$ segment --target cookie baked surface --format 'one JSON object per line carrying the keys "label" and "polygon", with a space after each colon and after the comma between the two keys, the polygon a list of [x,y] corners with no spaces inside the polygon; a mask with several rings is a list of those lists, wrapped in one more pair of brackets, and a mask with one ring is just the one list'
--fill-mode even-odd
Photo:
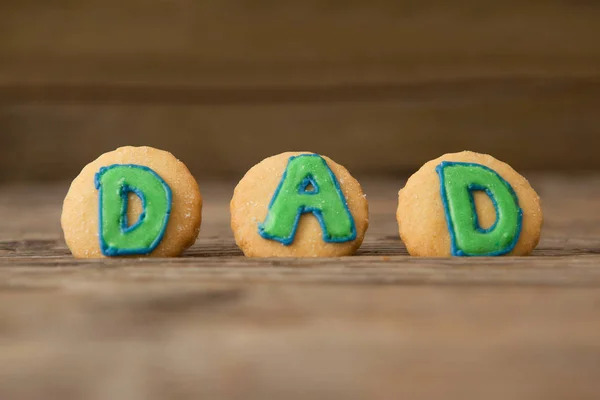
{"label": "cookie baked surface", "polygon": [[98,258],[108,256],[139,256],[170,257],[178,255],[194,243],[199,233],[201,221],[202,199],[197,182],[184,164],[168,152],[150,147],[134,147],[128,146],[103,154],[85,167],[72,183],[63,203],[61,223],[66,243],[74,256],[82,258]]}
{"label": "cookie baked surface", "polygon": [[360,247],[368,226],[368,202],[358,181],[343,167],[327,157],[307,152],[286,152],[265,159],[250,169],[236,186],[230,205],[232,230],[237,244],[248,257],[331,257],[351,255]]}
{"label": "cookie baked surface", "polygon": [[539,242],[543,221],[540,198],[527,180],[507,164],[488,155],[465,151],[458,153],[446,154],[425,164],[409,178],[404,188],[400,190],[397,214],[400,236],[411,255],[432,257],[465,256],[529,255]]}

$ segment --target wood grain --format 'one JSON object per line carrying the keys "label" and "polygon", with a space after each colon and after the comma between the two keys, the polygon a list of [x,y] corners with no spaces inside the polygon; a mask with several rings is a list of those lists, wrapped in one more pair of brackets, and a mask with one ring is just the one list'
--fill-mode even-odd
{"label": "wood grain", "polygon": [[491,153],[521,169],[567,170],[598,169],[600,162],[595,152],[600,135],[596,106],[600,103],[600,6],[594,1],[537,0],[524,2],[516,0],[460,1],[425,0],[324,1],[216,0],[197,2],[182,0],[142,2],[136,0],[78,1],[7,0],[0,3],[0,181],[72,179],[84,165],[102,152],[127,144],[146,144],[170,150],[187,163],[197,177],[240,177],[249,167],[266,156],[289,150],[307,150],[325,153],[360,174],[407,174],[426,161],[447,152],[466,149]]}
{"label": "wood grain", "polygon": [[58,219],[66,185],[0,185],[0,310],[0,398],[55,399],[162,399],[166,398],[281,399],[398,399],[596,399],[600,394],[600,338],[600,267],[600,176],[532,175],[532,184],[541,195],[546,219],[541,243],[532,258],[430,259],[410,258],[398,238],[395,219],[396,193],[404,180],[362,180],[371,208],[370,229],[358,256],[333,259],[244,259],[236,248],[228,224],[228,201],[235,182],[200,182],[205,204],[201,238],[184,257],[174,259],[76,260],[70,257],[62,239]]}
{"label": "wood grain", "polygon": [[600,52],[596,42],[600,7],[593,1],[536,0],[525,3],[517,0],[492,0],[474,4],[470,1],[415,0],[333,1],[211,0],[198,3],[189,1],[87,0],[75,3],[70,1],[10,0],[2,2],[0,51],[5,55],[0,71],[3,84],[27,83],[54,84],[133,83],[228,87],[340,83],[383,83],[445,78],[543,74],[547,76],[597,75]]}

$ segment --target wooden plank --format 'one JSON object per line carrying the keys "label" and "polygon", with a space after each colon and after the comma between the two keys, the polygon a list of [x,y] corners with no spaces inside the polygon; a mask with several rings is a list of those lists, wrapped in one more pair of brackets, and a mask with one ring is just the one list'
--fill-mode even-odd
{"label": "wooden plank", "polygon": [[[518,258],[491,258],[432,260],[406,257],[406,250],[399,239],[396,218],[397,192],[403,185],[404,179],[365,179],[362,184],[370,204],[370,227],[357,257],[314,261],[297,259],[285,260],[245,260],[235,245],[229,225],[229,201],[236,182],[208,181],[199,183],[204,200],[201,233],[198,241],[182,258],[153,260],[110,260],[92,261],[72,260],[64,243],[59,223],[62,200],[68,188],[67,184],[27,185],[22,184],[0,186],[0,259],[0,266],[9,268],[13,266],[68,267],[79,265],[98,267],[106,263],[116,268],[128,265],[133,262],[136,266],[150,270],[167,262],[175,266],[197,267],[198,273],[204,273],[215,265],[257,267],[308,267],[312,265],[327,267],[334,272],[336,267],[347,266],[368,273],[370,263],[378,263],[387,269],[400,264],[411,270],[414,265],[439,266],[441,271],[452,270],[463,264],[478,271],[485,271],[487,267],[507,268],[513,263],[531,267],[544,266],[543,271],[555,269],[560,274],[568,274],[571,267],[592,271],[600,251],[600,203],[594,200],[600,196],[600,176],[533,175],[530,180],[542,198],[545,219],[542,240],[532,257]],[[224,276],[231,271],[225,269]]]}
{"label": "wooden plank", "polygon": [[[347,91],[334,89],[305,93],[304,99],[296,92],[272,91],[253,93],[251,103],[237,102],[238,92],[214,96],[216,104],[209,104],[215,92],[189,92],[191,104],[178,94],[166,95],[164,104],[150,92],[148,102],[121,103],[110,95],[100,102],[78,97],[80,92],[61,94],[63,100],[56,99],[43,102],[17,101],[0,105],[0,126],[3,142],[0,152],[0,180],[72,179],[82,167],[102,153],[123,145],[149,145],[169,150],[186,163],[197,178],[240,177],[253,165],[265,157],[287,150],[315,151],[329,156],[361,175],[411,173],[426,161],[447,152],[467,149],[490,153],[520,169],[576,170],[600,168],[595,145],[600,134],[597,122],[597,106],[600,102],[600,80],[536,80],[511,80],[413,85],[370,91]],[[132,96],[144,96],[144,92],[133,91]]]}
{"label": "wooden plank", "polygon": [[598,395],[598,306],[600,291],[579,289],[427,287],[362,287],[327,285],[218,285],[194,282],[193,286],[141,283],[113,285],[90,281],[61,289],[39,288],[8,288],[0,291],[0,314],[3,318],[1,351],[6,364],[0,383],[2,398],[135,398],[158,399],[174,397],[183,399],[204,398],[246,399],[283,398],[289,399],[312,398],[351,399],[370,398],[477,399],[525,399],[540,397],[551,399],[595,399]]}
{"label": "wooden plank", "polygon": [[597,75],[600,55],[596,40],[599,33],[600,8],[596,2],[566,2],[561,0],[524,2],[518,0],[481,2],[476,5],[467,0],[450,3],[438,0],[414,1],[389,0],[333,2],[309,1],[247,1],[239,0],[192,2],[180,0],[165,2],[111,1],[55,2],[10,0],[1,3],[0,22],[4,34],[0,36],[0,84],[98,84],[127,83],[205,86],[254,86],[356,83],[409,82],[418,80],[521,75],[554,76]]}
{"label": "wooden plank", "polygon": [[391,398],[410,393],[419,398],[503,398],[506,392],[518,400],[542,395],[551,399],[593,399],[598,393],[598,290],[578,289],[382,286],[294,285],[229,284],[148,282],[142,277],[134,282],[79,281],[57,276],[64,284],[60,287],[21,284],[1,290],[0,314],[4,321],[2,353],[11,366],[3,375],[1,390],[4,398],[41,398],[49,392],[67,398],[138,396],[153,399],[175,396],[179,398],[307,398]]}
{"label": "wooden plank", "polygon": [[27,398],[195,399],[199,398],[248,399],[282,398],[375,399],[403,398],[426,399],[595,399],[599,397],[600,319],[600,219],[600,176],[536,176],[531,179],[543,200],[546,221],[542,242],[534,257],[467,259],[425,259],[408,257],[396,234],[395,196],[403,180],[364,180],[371,207],[371,227],[359,256],[334,259],[249,260],[242,257],[234,245],[229,227],[228,202],[234,182],[200,182],[205,204],[201,238],[184,257],[173,259],[78,260],[69,257],[58,224],[60,205],[67,185],[0,185],[0,350],[4,359],[0,374],[0,399]]}
{"label": "wooden plank", "polygon": [[238,0],[192,2],[181,0],[155,2],[87,0],[75,3],[69,1],[11,0],[0,3],[0,180],[70,179],[97,154],[125,144],[149,144],[171,150],[188,163],[197,176],[238,177],[259,159],[281,151],[307,149],[327,154],[360,173],[386,174],[409,173],[425,161],[447,151],[467,149],[489,152],[521,168],[565,170],[597,169],[600,165],[595,149],[599,135],[596,111],[600,96],[600,51],[596,40],[600,33],[600,6],[595,2],[493,0],[475,4],[471,1],[349,1],[345,2]]}

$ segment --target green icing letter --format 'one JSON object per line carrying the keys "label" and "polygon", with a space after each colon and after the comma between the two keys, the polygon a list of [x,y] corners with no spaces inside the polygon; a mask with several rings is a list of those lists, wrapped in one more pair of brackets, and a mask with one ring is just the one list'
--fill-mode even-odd
{"label": "green icing letter", "polygon": [[357,236],[353,217],[348,208],[347,203],[336,178],[324,159],[316,154],[304,154],[297,156],[290,157],[282,178],[271,200],[268,213],[264,222],[259,225],[259,233],[263,238],[278,241],[285,245],[289,245],[293,242],[300,218],[305,213],[312,213],[319,221],[323,234],[323,240],[327,242],[345,242],[354,240]]}
{"label": "green icing letter", "polygon": [[[100,247],[103,254],[107,256],[132,255],[148,254],[154,250],[162,240],[170,215],[172,199],[171,190],[161,177],[148,167],[131,164],[117,164],[101,168],[95,177],[95,184],[99,194],[99,233]],[[143,211],[136,223],[130,226],[127,220],[128,196],[130,192],[136,194],[143,203]]]}
{"label": "green icing letter", "polygon": [[[446,219],[451,239],[451,251],[453,256],[495,256],[509,253],[515,246],[521,233],[522,213],[518,199],[512,187],[492,169],[479,164],[455,162],[443,162],[435,168],[440,178],[441,188],[441,195],[444,206]],[[473,196],[473,191],[483,191],[489,196],[493,203],[496,211],[496,221],[489,229],[483,229],[479,224]]]}

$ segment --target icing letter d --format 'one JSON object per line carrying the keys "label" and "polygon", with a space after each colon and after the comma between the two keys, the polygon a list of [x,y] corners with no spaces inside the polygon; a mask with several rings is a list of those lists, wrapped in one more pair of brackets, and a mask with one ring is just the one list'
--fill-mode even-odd
{"label": "icing letter d", "polygon": [[[161,177],[148,167],[131,164],[117,164],[101,168],[95,177],[95,184],[99,194],[99,238],[102,254],[109,256],[150,254],[162,240],[170,215],[172,196],[171,190]],[[143,211],[136,223],[130,226],[127,220],[128,199],[129,193],[133,193],[139,197],[143,206]]]}
{"label": "icing letter d", "polygon": [[[520,236],[522,225],[522,213],[517,196],[509,183],[493,170],[480,164],[456,162],[443,162],[435,168],[439,176],[441,196],[444,207],[446,220],[451,240],[451,253],[455,256],[495,256],[509,253],[515,246]],[[484,191],[492,201],[496,212],[496,221],[489,229],[483,229],[479,224],[473,195],[474,191]]]}
{"label": "icing letter d", "polygon": [[319,221],[325,242],[345,242],[354,240],[357,236],[353,217],[348,208],[347,203],[336,178],[324,159],[316,154],[304,154],[297,156],[290,157],[286,169],[270,203],[268,213],[264,222],[259,225],[259,233],[263,238],[278,241],[285,245],[290,245],[293,241],[300,218],[305,213],[312,213]]}

